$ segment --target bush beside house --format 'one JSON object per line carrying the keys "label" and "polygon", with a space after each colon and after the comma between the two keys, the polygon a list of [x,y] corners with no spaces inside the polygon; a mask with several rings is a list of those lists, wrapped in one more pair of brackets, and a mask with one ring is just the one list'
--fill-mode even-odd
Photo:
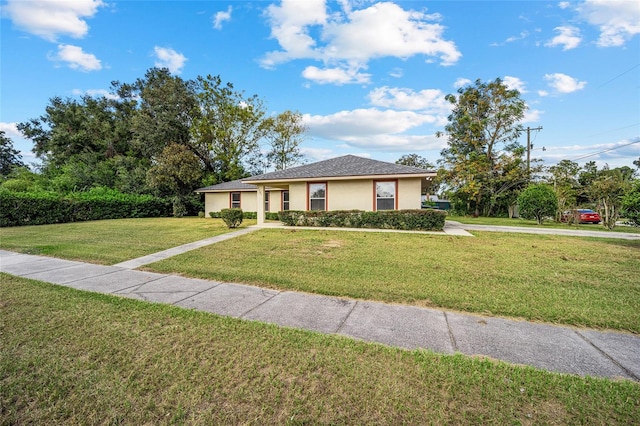
{"label": "bush beside house", "polygon": [[342,227],[409,230],[434,230],[441,231],[444,227],[447,213],[443,211],[427,209],[423,210],[410,210],[362,211],[358,210],[336,211],[283,211],[279,212],[281,222],[285,225],[290,226]]}

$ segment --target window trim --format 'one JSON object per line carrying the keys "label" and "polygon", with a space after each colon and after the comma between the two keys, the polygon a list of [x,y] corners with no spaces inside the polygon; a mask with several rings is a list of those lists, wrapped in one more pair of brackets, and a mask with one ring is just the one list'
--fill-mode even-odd
{"label": "window trim", "polygon": [[[290,198],[290,194],[289,190],[283,190],[281,193],[281,209],[282,211],[286,211],[290,210],[290,201],[289,196]],[[285,201],[285,192],[287,196],[287,200]],[[286,209],[285,207],[285,203],[286,201]]]}
{"label": "window trim", "polygon": [[241,191],[231,191],[229,195],[229,204],[230,208],[234,208],[233,206],[234,205],[233,196],[234,194],[238,194],[238,200],[237,202],[238,206],[236,207],[235,208],[241,208],[241,202],[242,198]]}
{"label": "window trim", "polygon": [[265,212],[270,212],[270,191],[265,191],[264,196],[264,206]]}
{"label": "window trim", "polygon": [[[394,210],[398,210],[398,179],[390,179],[388,180],[373,180],[373,211],[379,211],[378,208],[377,185],[379,183],[390,183],[390,182],[394,183]],[[387,197],[383,199],[388,199]]]}
{"label": "window trim", "polygon": [[[307,182],[307,205],[305,210],[310,211],[311,204],[310,191],[310,186],[316,184],[323,184],[325,189],[324,206],[324,210],[318,210],[321,211],[328,211],[328,199],[329,201],[328,192],[328,183],[325,181],[321,181],[319,182]],[[319,199],[321,198],[316,198]]]}

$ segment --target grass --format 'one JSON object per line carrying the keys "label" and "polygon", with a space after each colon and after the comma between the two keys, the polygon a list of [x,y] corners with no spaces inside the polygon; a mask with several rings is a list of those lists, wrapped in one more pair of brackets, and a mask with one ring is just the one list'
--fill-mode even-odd
{"label": "grass", "polygon": [[[225,233],[230,231],[221,220],[215,220],[189,217],[191,218],[168,218],[122,219],[20,227],[0,228],[0,248],[23,253],[45,255],[74,260],[80,260],[93,263],[109,265],[150,254],[183,244]],[[243,227],[256,222],[244,220]]]}
{"label": "grass", "polygon": [[485,314],[523,318],[529,320],[640,332],[640,241],[634,241],[540,235],[474,232],[475,238],[416,234],[373,233],[311,230],[285,230],[269,229],[263,230],[148,265],[148,270],[230,282],[240,282],[275,288],[370,300],[444,308]]}
{"label": "grass", "polygon": [[425,351],[406,351],[348,339],[222,317],[204,313],[80,291],[0,274],[0,424],[348,424],[635,424],[640,417],[640,385],[631,381],[588,378],[544,372],[536,369],[458,355],[439,355]]}
{"label": "grass", "polygon": [[466,224],[481,225],[504,226],[531,227],[558,229],[585,230],[592,231],[614,232],[633,233],[640,234],[640,227],[624,226],[617,226],[612,230],[608,230],[601,225],[597,224],[574,224],[560,223],[553,221],[544,221],[542,225],[538,225],[536,221],[519,218],[493,217],[450,216],[446,220],[451,220]]}

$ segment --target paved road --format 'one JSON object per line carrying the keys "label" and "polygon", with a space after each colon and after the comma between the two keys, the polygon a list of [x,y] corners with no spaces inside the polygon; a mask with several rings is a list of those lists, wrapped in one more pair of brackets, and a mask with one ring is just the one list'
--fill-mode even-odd
{"label": "paved road", "polygon": [[640,241],[640,234],[593,230],[558,229],[552,228],[519,227],[511,226],[501,226],[485,225],[465,224],[455,221],[446,220],[446,226],[452,230],[455,229],[470,231],[476,230],[477,231],[502,232],[521,233],[555,235],[585,237],[608,238],[615,239],[636,240]]}
{"label": "paved road", "polygon": [[286,291],[277,291],[239,284],[226,283],[132,270],[122,266],[104,266],[4,251],[0,250],[0,272],[74,288],[161,303],[249,320],[255,320],[330,334],[336,334],[407,349],[421,348],[447,354],[458,352],[469,355],[481,355],[512,363],[528,365],[555,372],[635,380],[640,382],[640,336],[626,333],[606,332],[459,313],[450,311],[354,300]]}

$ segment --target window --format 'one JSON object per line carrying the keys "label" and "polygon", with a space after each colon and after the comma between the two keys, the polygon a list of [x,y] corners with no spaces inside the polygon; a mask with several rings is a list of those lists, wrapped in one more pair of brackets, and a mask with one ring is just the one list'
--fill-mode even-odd
{"label": "window", "polygon": [[269,197],[270,193],[269,191],[265,191],[265,199],[264,197],[265,202],[264,209],[265,207],[265,212],[269,212]]}
{"label": "window", "polygon": [[282,192],[282,210],[284,211],[288,211],[289,209],[289,192],[290,191],[286,190]]}
{"label": "window", "polygon": [[309,203],[309,210],[326,210],[326,183],[308,183]]}
{"label": "window", "polygon": [[241,193],[239,192],[231,192],[230,197],[230,204],[231,208],[241,208]]}
{"label": "window", "polygon": [[379,182],[375,182],[376,198],[376,210],[396,210],[396,181],[381,181]]}

